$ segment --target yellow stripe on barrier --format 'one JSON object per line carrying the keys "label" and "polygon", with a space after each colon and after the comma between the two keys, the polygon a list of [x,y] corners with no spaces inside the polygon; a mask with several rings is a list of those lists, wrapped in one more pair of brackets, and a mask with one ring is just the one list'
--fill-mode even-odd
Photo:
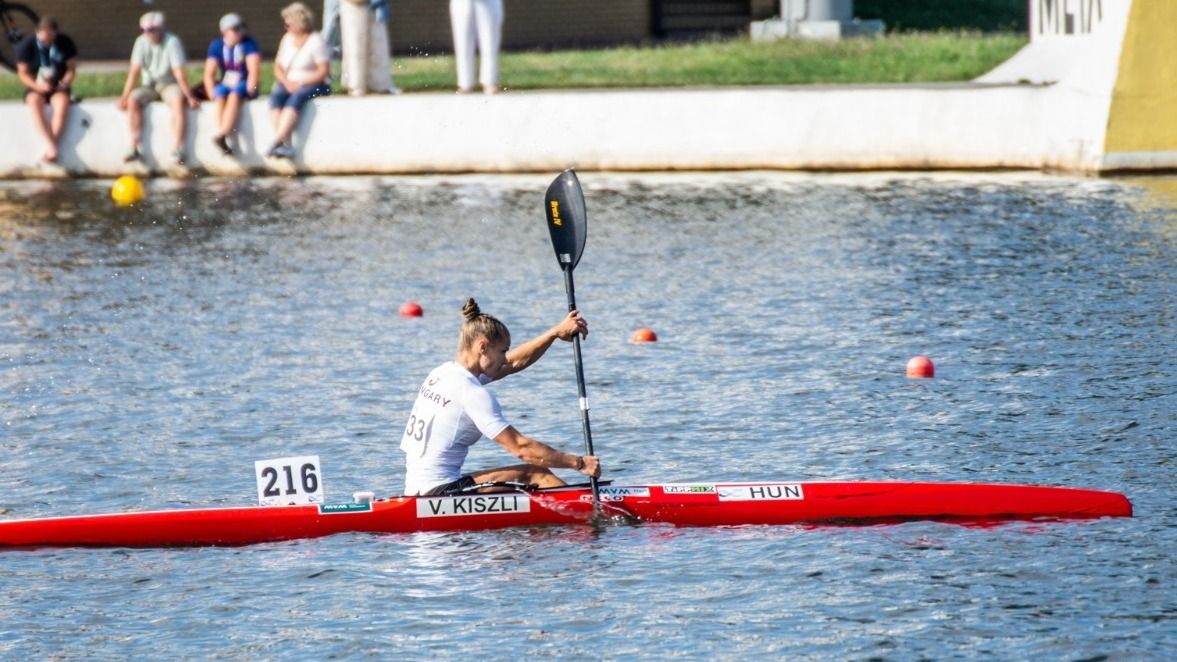
{"label": "yellow stripe on barrier", "polygon": [[1113,91],[1104,148],[1105,154],[1120,152],[1177,152],[1177,0],[1133,0],[1119,64],[1119,71]]}

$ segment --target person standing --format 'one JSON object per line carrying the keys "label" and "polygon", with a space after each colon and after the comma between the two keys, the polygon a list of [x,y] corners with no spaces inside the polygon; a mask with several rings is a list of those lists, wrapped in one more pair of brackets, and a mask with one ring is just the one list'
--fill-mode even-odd
{"label": "person standing", "polygon": [[478,80],[486,94],[498,93],[499,54],[504,13],[502,0],[450,0],[450,12],[457,72],[458,93],[469,93],[475,90],[475,50],[481,57]]}
{"label": "person standing", "polygon": [[131,137],[131,148],[123,161],[128,162],[142,160],[141,140],[144,108],[151,102],[163,100],[172,110],[172,133],[174,141],[173,159],[177,165],[183,165],[186,160],[184,149],[186,118],[185,104],[193,110],[200,105],[188,84],[183,67],[186,63],[183,46],[179,38],[166,30],[163,12],[148,12],[140,18],[141,35],[136,39],[132,51],[129,69],[123,92],[117,103],[119,109],[128,112]]}
{"label": "person standing", "polygon": [[211,42],[207,53],[203,82],[208,98],[214,101],[217,131],[213,139],[214,145],[226,155],[232,155],[233,151],[226,140],[235,129],[244,101],[257,98],[260,75],[261,57],[259,45],[247,32],[241,17],[233,12],[221,17],[219,24],[221,36]]}
{"label": "person standing", "polygon": [[[339,62],[341,56],[340,41],[340,0],[324,0],[321,34],[328,47],[330,56],[333,66]],[[332,71],[333,79],[338,72]]]}
{"label": "person standing", "polygon": [[274,143],[267,153],[270,158],[292,158],[294,154],[290,141],[301,111],[311,98],[329,95],[331,91],[329,71],[330,61],[326,44],[319,33],[313,30],[314,14],[303,2],[294,2],[283,9],[281,13],[286,29],[273,64],[275,83],[270,97],[271,115],[275,134]]}
{"label": "person standing", "polygon": [[[76,74],[76,62],[77,50],[72,40],[66,35],[59,33],[56,19],[44,16],[38,23],[36,32],[23,40],[16,46],[16,60],[18,77],[26,89],[24,99],[33,115],[34,126],[47,144],[41,160],[50,163],[57,161],[59,141],[64,129],[70,104],[70,86]],[[47,123],[44,110],[47,106],[51,108],[51,121]]]}
{"label": "person standing", "polygon": [[[482,312],[473,298],[465,302],[457,356],[431,371],[420,387],[399,447],[405,454],[405,495],[447,495],[463,493],[488,482],[519,482],[543,487],[556,487],[566,484],[551,472],[552,467],[571,469],[591,477],[600,477],[601,469],[599,458],[562,452],[522,434],[504,418],[498,401],[485,385],[523,370],[540,359],[556,339],[570,341],[577,335],[588,337],[587,321],[576,311],[569,312],[561,322],[544,333],[514,349],[510,349],[510,332],[501,321]],[[470,447],[484,436],[490,438],[523,463],[463,473],[462,468]]]}
{"label": "person standing", "polygon": [[389,50],[388,25],[390,14],[388,0],[341,0],[340,17],[342,55],[342,84],[352,96],[361,96],[369,92],[382,93],[395,93],[399,91],[393,83]]}

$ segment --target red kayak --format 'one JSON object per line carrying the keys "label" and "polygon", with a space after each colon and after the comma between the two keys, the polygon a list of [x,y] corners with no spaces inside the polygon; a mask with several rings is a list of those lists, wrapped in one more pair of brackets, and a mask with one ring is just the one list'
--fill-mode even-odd
{"label": "red kayak", "polygon": [[[171,510],[0,521],[0,546],[15,547],[77,546],[146,547],[240,545],[325,536],[344,532],[393,533],[490,529],[588,523],[594,516],[590,488],[575,486],[554,489],[443,497],[396,497],[365,503]],[[1123,494],[1086,489],[990,484],[886,482],[767,482],[763,483],[680,483],[645,486],[601,486],[600,495],[604,514],[642,522],[655,522],[683,526],[779,525],[805,523],[871,523],[913,520],[965,520],[976,521],[1131,517],[1132,505]]]}

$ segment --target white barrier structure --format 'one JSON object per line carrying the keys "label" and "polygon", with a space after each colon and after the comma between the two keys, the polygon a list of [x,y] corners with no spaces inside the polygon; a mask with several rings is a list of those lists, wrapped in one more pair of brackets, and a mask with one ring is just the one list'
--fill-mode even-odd
{"label": "white barrier structure", "polygon": [[[295,139],[296,159],[287,162],[263,158],[272,136],[265,100],[250,103],[242,118],[238,154],[226,158],[214,146],[211,112],[201,109],[189,133],[190,166],[196,171],[217,175],[554,171],[573,164],[583,170],[782,169],[1052,169],[1086,172],[1177,167],[1177,122],[1173,118],[1175,79],[1159,84],[1177,65],[1176,0],[1031,0],[1031,41],[1019,54],[976,82],[956,84],[529,92],[509,92],[495,96],[437,94],[317,99],[308,106]],[[0,178],[184,174],[168,167],[168,109],[154,103],[147,114],[144,164],[123,164],[128,142],[126,120],[109,99],[92,99],[74,107],[57,166],[37,163],[42,149],[22,103],[0,103],[3,148],[0,152]]]}

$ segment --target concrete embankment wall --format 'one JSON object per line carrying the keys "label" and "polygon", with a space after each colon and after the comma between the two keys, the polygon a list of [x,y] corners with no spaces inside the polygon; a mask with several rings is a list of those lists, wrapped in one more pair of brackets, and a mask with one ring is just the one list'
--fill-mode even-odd
{"label": "concrete embankment wall", "polygon": [[[295,140],[297,157],[291,162],[263,158],[273,138],[265,100],[250,103],[241,121],[238,154],[227,158],[212,146],[213,120],[210,105],[191,113],[187,144],[193,170],[222,176],[249,173],[316,174],[550,171],[573,165],[583,170],[782,169],[1051,169],[1095,173],[1129,169],[1177,169],[1177,115],[1173,111],[1177,41],[1171,38],[1177,11],[1175,0],[1105,0],[1100,3],[1031,3],[1031,41],[1019,54],[975,83],[938,85],[819,86],[776,88],[515,92],[489,97],[431,93],[315,100],[308,107]],[[123,164],[128,143],[126,121],[110,99],[92,99],[74,108],[58,166],[38,163],[43,147],[21,102],[0,102],[0,177],[116,176],[122,174],[188,174],[188,169],[168,169],[170,147],[168,109],[154,103],[148,114],[146,164]]]}
{"label": "concrete embankment wall", "polygon": [[[192,169],[222,176],[252,172],[321,174],[548,171],[574,165],[582,169],[659,170],[698,169],[742,169],[1049,168],[1085,170],[1098,164],[1100,113],[1085,112],[1081,99],[1047,87],[963,85],[538,92],[507,93],[491,97],[436,94],[319,99],[307,106],[295,142],[297,156],[291,163],[262,157],[273,137],[266,102],[251,102],[240,123],[238,155],[223,157],[211,143],[214,128],[211,105],[189,113],[188,148]],[[60,165],[38,164],[43,145],[32,129],[28,109],[16,101],[0,104],[0,124],[6,133],[0,157],[0,177],[115,176],[122,174],[157,174],[168,170],[171,148],[168,108],[153,103],[147,117],[144,164],[123,164],[129,141],[126,120],[110,99],[90,99],[75,107],[62,142]]]}

